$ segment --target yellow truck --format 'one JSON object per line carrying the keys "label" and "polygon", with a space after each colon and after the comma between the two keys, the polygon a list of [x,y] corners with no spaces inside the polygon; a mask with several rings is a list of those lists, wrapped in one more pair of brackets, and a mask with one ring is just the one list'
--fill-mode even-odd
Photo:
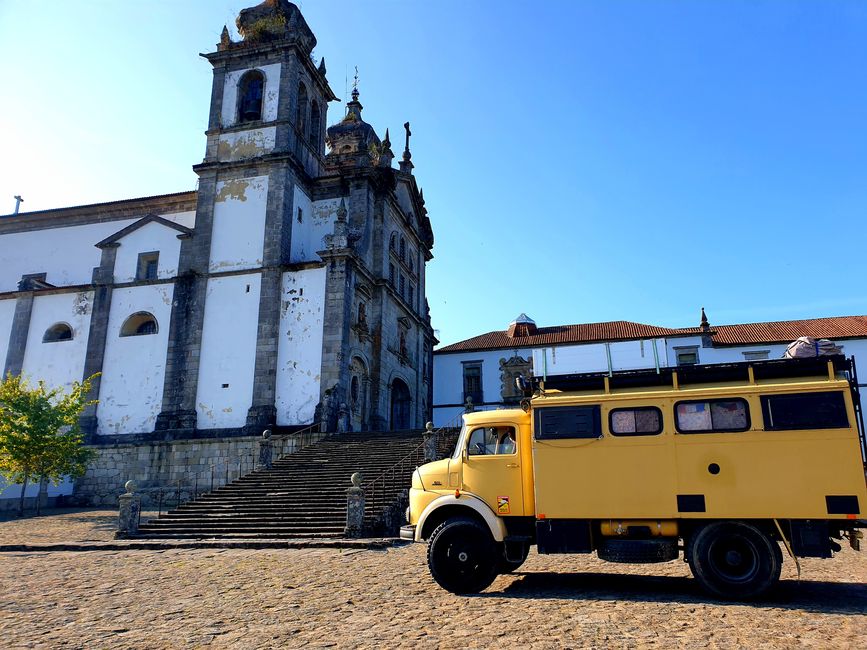
{"label": "yellow truck", "polygon": [[595,553],[603,560],[630,563],[666,562],[683,556],[700,585],[716,598],[751,599],[764,595],[779,579],[783,556],[830,558],[845,538],[858,550],[867,499],[863,422],[854,360],[839,356],[814,359],[782,360],[553,377],[535,380],[520,408],[467,413],[452,457],[420,466],[413,474],[406,525],[400,537],[426,543],[429,569],[437,584],[454,593],[476,593],[488,587],[497,575],[518,569],[534,544],[540,554]]}

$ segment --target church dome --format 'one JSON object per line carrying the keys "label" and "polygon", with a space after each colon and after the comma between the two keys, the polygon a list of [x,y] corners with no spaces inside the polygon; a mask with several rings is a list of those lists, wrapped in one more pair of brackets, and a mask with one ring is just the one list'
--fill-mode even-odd
{"label": "church dome", "polygon": [[369,154],[372,148],[378,150],[381,142],[373,127],[362,119],[361,112],[363,107],[358,100],[358,90],[354,89],[352,93],[352,101],[347,103],[347,113],[343,120],[327,129],[326,142],[330,150],[329,155],[338,155]]}

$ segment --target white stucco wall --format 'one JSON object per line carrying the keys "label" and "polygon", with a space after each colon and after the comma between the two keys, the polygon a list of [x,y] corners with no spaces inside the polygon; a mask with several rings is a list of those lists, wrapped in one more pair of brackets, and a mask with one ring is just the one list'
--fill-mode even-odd
{"label": "white stucco wall", "polygon": [[177,275],[181,241],[177,238],[180,233],[176,230],[155,222],[151,222],[129,234],[120,240],[116,255],[114,280],[119,283],[130,282],[136,279],[138,268],[138,256],[142,253],[159,251],[157,278],[162,279],[171,278]]}
{"label": "white stucco wall", "polygon": [[[262,117],[263,121],[276,120],[279,88],[280,68],[279,62],[254,68],[265,75],[265,86],[263,94],[263,106]],[[237,120],[238,84],[241,78],[249,69],[228,72],[225,78],[221,115],[223,127],[235,124]]]}
{"label": "white stucco wall", "polygon": [[252,403],[261,275],[254,274],[212,278],[208,281],[198,381],[197,408],[199,428],[222,428],[243,426],[246,422],[247,412]]}
{"label": "white stucco wall", "polygon": [[277,360],[276,401],[278,425],[311,424],[320,395],[320,376],[323,338],[323,311],[326,271],[324,267],[283,274],[282,282],[279,338]]}
{"label": "white stucco wall", "polygon": [[[294,263],[299,262],[316,261],[320,259],[317,253],[325,248],[324,237],[333,232],[334,224],[340,204],[340,199],[332,199],[322,200],[311,203],[310,198],[296,185],[294,189],[294,212],[292,222],[290,261]],[[298,208],[302,208],[302,222],[298,222]],[[348,211],[348,201],[346,205]]]}
{"label": "white stucco wall", "polygon": [[[6,356],[8,351],[8,347],[16,303],[16,299],[8,299],[6,300],[0,300],[0,365],[5,364]],[[0,368],[1,373],[3,368]]]}
{"label": "white stucco wall", "polygon": [[[0,237],[0,291],[15,291],[22,275],[46,272],[46,282],[59,286],[86,284],[91,283],[93,268],[100,264],[101,252],[94,245],[138,220],[130,219],[59,228],[47,228],[43,230],[8,234]],[[194,227],[195,212],[160,215],[167,219],[188,227]]]}
{"label": "white stucco wall", "polygon": [[212,272],[256,268],[262,265],[268,181],[268,176],[256,177],[218,182],[216,189],[213,222],[213,229],[209,267]]}
{"label": "white stucco wall", "polygon": [[[92,308],[93,292],[75,292],[70,293],[36,296],[33,303],[30,324],[22,369],[22,374],[32,383],[42,380],[50,387],[68,388],[74,381],[82,381]],[[43,343],[42,339],[47,329],[58,322],[66,323],[72,328],[73,336],[71,340]]]}
{"label": "white stucco wall", "polygon": [[[166,356],[174,284],[162,284],[118,289],[113,290],[107,334],[98,409],[98,434],[126,434],[152,431],[162,403]],[[151,312],[158,322],[158,333],[151,335],[119,337],[121,326],[130,315],[142,311]]]}
{"label": "white stucco wall", "polygon": [[[484,403],[501,403],[501,390],[500,359],[509,358],[515,355],[515,350],[495,350],[491,351],[442,354],[435,354],[433,360],[433,402],[434,406],[453,405],[460,405],[464,404],[463,389],[463,363],[482,361],[482,388]],[[517,355],[525,359],[530,356],[531,350],[518,350]]]}
{"label": "white stucco wall", "polygon": [[228,162],[249,159],[273,151],[276,139],[276,127],[264,127],[219,135],[217,157],[220,162]]}

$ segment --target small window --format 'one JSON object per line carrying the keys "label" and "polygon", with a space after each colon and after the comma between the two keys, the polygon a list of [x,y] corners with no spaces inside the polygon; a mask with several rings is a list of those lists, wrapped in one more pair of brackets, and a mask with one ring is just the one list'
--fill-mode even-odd
{"label": "small window", "polygon": [[535,436],[537,440],[554,439],[567,439],[598,438],[602,436],[600,409],[598,405],[583,406],[555,407],[539,408],[535,410]]}
{"label": "small window", "polygon": [[765,430],[791,430],[848,428],[849,424],[843,392],[832,391],[830,392],[806,393],[766,396],[761,396],[764,421]]}
{"label": "small window", "polygon": [[464,403],[469,397],[474,404],[479,404],[483,402],[482,378],[482,362],[463,363],[463,393]]}
{"label": "small window", "polygon": [[311,125],[309,137],[310,144],[318,151],[320,139],[321,121],[321,114],[319,105],[317,101],[313,100],[310,107],[310,119]]}
{"label": "small window", "polygon": [[747,430],[750,425],[749,412],[747,402],[743,399],[738,398],[726,400],[689,401],[675,403],[677,429],[681,433],[691,433],[737,432]]}
{"label": "small window", "polygon": [[682,348],[675,348],[677,365],[680,366],[685,366],[696,365],[699,363],[698,348],[696,345],[696,347]]}
{"label": "small window", "polygon": [[489,427],[474,429],[470,435],[468,445],[468,455],[472,456],[493,455],[514,455],[517,450],[516,436],[514,427],[500,426],[502,427]]}
{"label": "small window", "polygon": [[238,122],[244,122],[257,121],[262,119],[262,107],[264,92],[265,79],[263,74],[257,70],[253,70],[244,74],[239,83],[238,104]]}
{"label": "small window", "polygon": [[389,263],[389,280],[390,284],[394,285],[395,283],[395,267],[393,263]]}
{"label": "small window", "polygon": [[357,325],[362,326],[366,326],[366,305],[363,301],[358,304],[357,317]]}
{"label": "small window", "polygon": [[405,296],[405,278],[402,272],[399,276],[399,293],[402,298],[406,297]]}
{"label": "small window", "polygon": [[158,266],[159,252],[152,252],[142,253],[138,255],[137,280],[156,280],[158,276]]}
{"label": "small window", "polygon": [[302,136],[306,137],[307,131],[306,115],[307,107],[307,92],[306,87],[303,83],[299,83],[296,110],[296,127]]}
{"label": "small window", "polygon": [[403,332],[399,332],[399,352],[401,356],[406,357],[407,355],[407,349],[406,334]]}
{"label": "small window", "polygon": [[401,261],[405,261],[406,255],[406,244],[405,240],[402,236],[400,239],[400,243],[399,256]]}
{"label": "small window", "polygon": [[72,340],[73,338],[73,332],[71,327],[68,324],[60,322],[53,325],[46,330],[42,339],[43,343],[58,342]]}
{"label": "small window", "polygon": [[301,207],[297,208],[297,222],[299,223],[303,223],[303,210]]}
{"label": "small window", "polygon": [[655,407],[639,407],[630,409],[613,409],[609,415],[609,428],[612,435],[617,436],[632,436],[655,435],[660,434],[663,430],[661,409]]}
{"label": "small window", "polygon": [[389,249],[392,251],[396,251],[396,243],[397,237],[396,233],[392,233],[390,239],[389,245]]}
{"label": "small window", "polygon": [[132,336],[149,335],[158,333],[158,325],[154,316],[147,312],[139,312],[128,317],[121,327],[120,337]]}
{"label": "small window", "polygon": [[413,308],[415,308],[415,288],[410,282],[408,289],[408,301]]}
{"label": "small window", "polygon": [[743,352],[744,359],[747,361],[764,360],[768,360],[770,351],[768,349],[763,351],[755,351]]}

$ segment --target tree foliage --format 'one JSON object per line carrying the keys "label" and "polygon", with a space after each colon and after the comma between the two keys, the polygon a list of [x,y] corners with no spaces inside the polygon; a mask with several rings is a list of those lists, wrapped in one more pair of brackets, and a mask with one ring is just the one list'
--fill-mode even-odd
{"label": "tree foliage", "polygon": [[79,418],[84,408],[95,401],[88,401],[92,377],[82,382],[74,382],[68,393],[60,388],[49,389],[42,380],[32,387],[23,377],[10,374],[0,382],[0,473],[8,482],[22,484],[19,514],[23,514],[24,493],[30,480],[49,481],[56,485],[66,476],[74,478],[83,475],[95,454],[92,450],[83,446],[84,440],[79,424]]}

